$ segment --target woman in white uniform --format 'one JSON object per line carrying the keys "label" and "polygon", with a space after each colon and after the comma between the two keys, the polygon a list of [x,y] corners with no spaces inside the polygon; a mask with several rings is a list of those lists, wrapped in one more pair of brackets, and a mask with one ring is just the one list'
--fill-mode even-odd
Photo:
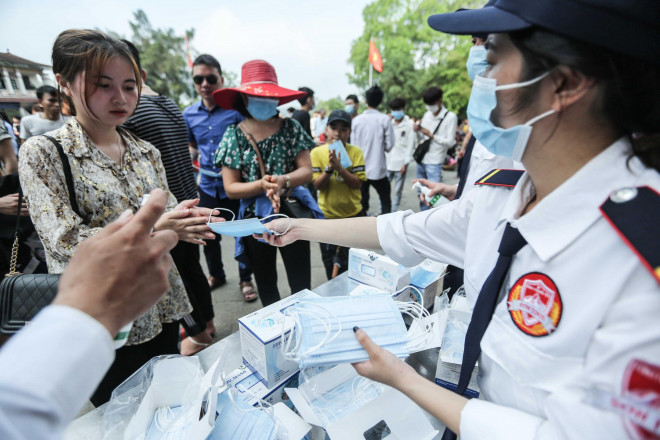
{"label": "woman in white uniform", "polygon": [[[660,433],[660,269],[658,236],[660,175],[660,52],[655,44],[660,37],[660,10],[656,0],[533,0],[496,0],[494,7],[429,17],[429,24],[436,29],[457,34],[488,33],[488,69],[475,80],[467,114],[477,138],[493,153],[522,161],[527,171],[515,183],[501,183],[495,173],[458,201],[421,213],[401,212],[370,218],[322,221],[295,219],[285,236],[268,236],[271,244],[281,246],[299,239],[383,250],[393,259],[409,267],[429,258],[464,268],[467,299],[474,311],[466,342],[463,366],[470,376],[469,355],[479,360],[480,399],[469,399],[422,379],[411,367],[371,342],[365,332],[356,328],[356,335],[372,358],[354,366],[360,374],[396,387],[464,438],[656,438]],[[288,220],[276,220],[269,228],[282,232]]]}

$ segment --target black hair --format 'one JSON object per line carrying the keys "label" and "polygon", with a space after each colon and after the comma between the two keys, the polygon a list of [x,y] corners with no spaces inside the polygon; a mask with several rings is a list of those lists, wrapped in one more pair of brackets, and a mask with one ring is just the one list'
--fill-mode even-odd
{"label": "black hair", "polygon": [[[645,165],[660,171],[660,90],[660,68],[651,62],[614,52],[607,49],[576,41],[539,28],[533,28],[508,34],[513,44],[522,52],[523,61],[522,81],[535,77],[560,65],[566,66],[596,80],[600,88],[600,95],[594,102],[592,113],[614,129],[617,136],[628,136],[632,143],[634,155],[638,156]],[[535,89],[532,84],[531,90],[521,95],[519,105],[528,104]]]}
{"label": "black hair", "polygon": [[384,95],[382,89],[378,85],[374,85],[369,89],[365,93],[367,105],[372,108],[377,108],[382,102]]}
{"label": "black hair", "polygon": [[121,41],[128,46],[128,48],[134,60],[137,65],[138,69],[142,70],[139,52],[137,48],[134,44],[129,41],[125,39],[123,39],[119,41]]}
{"label": "black hair", "polygon": [[359,103],[358,97],[352,93],[345,98],[347,100],[351,99],[352,100],[357,104]]}
{"label": "black hair", "polygon": [[306,95],[298,100],[301,105],[305,105],[307,102],[309,98],[314,96],[314,91],[311,89],[307,87],[299,87],[298,90],[306,93]]}
{"label": "black hair", "polygon": [[389,108],[392,110],[403,110],[406,104],[405,99],[401,98],[393,98],[389,103]]}
{"label": "black hair", "polygon": [[49,94],[56,97],[58,96],[57,88],[56,90],[53,86],[48,85],[44,85],[37,88],[36,92],[38,100],[42,100],[45,94]]}
{"label": "black hair", "polygon": [[193,67],[197,65],[205,65],[214,68],[218,70],[220,76],[222,76],[222,70],[219,61],[214,57],[208,54],[202,54],[195,59],[193,63]]}
{"label": "black hair", "polygon": [[432,105],[434,104],[443,98],[443,91],[440,87],[432,86],[427,88],[423,94],[423,102],[427,105]]}
{"label": "black hair", "polygon": [[8,123],[12,124],[12,122],[9,118],[5,111],[4,110],[0,110],[0,118],[7,122]]}
{"label": "black hair", "polygon": [[294,112],[295,110],[295,108],[293,107],[288,107],[287,110],[287,112]]}
{"label": "black hair", "polygon": [[249,113],[245,104],[241,93],[238,93],[235,98],[233,103],[232,108],[238,112],[247,119],[251,119],[253,118],[251,114]]}

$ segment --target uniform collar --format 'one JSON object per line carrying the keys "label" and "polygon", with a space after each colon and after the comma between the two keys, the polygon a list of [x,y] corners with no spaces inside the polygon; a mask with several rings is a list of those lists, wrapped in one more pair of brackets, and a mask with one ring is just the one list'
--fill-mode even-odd
{"label": "uniform collar", "polygon": [[507,221],[518,228],[521,233],[542,261],[548,261],[572,243],[601,216],[599,208],[613,190],[634,184],[634,174],[626,167],[631,151],[631,146],[628,138],[621,138],[607,148],[593,159],[541,201],[532,211],[520,218],[520,212],[537,192],[527,173],[524,174],[514,189],[503,210],[498,222],[498,226]]}

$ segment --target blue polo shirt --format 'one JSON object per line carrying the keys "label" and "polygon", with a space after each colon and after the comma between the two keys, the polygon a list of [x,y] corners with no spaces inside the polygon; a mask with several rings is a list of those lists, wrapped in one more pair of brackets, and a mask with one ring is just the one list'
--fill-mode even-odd
{"label": "blue polo shirt", "polygon": [[[201,100],[183,110],[183,115],[187,128],[189,142],[196,144],[200,154],[199,162],[202,169],[216,173],[220,173],[222,169],[213,167],[213,156],[223,136],[228,125],[240,123],[244,118],[241,114],[234,110],[227,110],[216,106],[209,111]],[[220,199],[227,197],[224,188],[222,177],[214,177],[201,173],[199,188],[207,194]]]}

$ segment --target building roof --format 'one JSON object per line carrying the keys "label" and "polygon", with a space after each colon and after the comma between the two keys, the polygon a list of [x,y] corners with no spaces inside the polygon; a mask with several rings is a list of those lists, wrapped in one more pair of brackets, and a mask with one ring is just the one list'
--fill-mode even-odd
{"label": "building roof", "polygon": [[19,57],[11,53],[7,52],[0,52],[0,66],[25,68],[38,70],[40,71],[45,68],[49,68],[52,66],[48,65],[39,63]]}

